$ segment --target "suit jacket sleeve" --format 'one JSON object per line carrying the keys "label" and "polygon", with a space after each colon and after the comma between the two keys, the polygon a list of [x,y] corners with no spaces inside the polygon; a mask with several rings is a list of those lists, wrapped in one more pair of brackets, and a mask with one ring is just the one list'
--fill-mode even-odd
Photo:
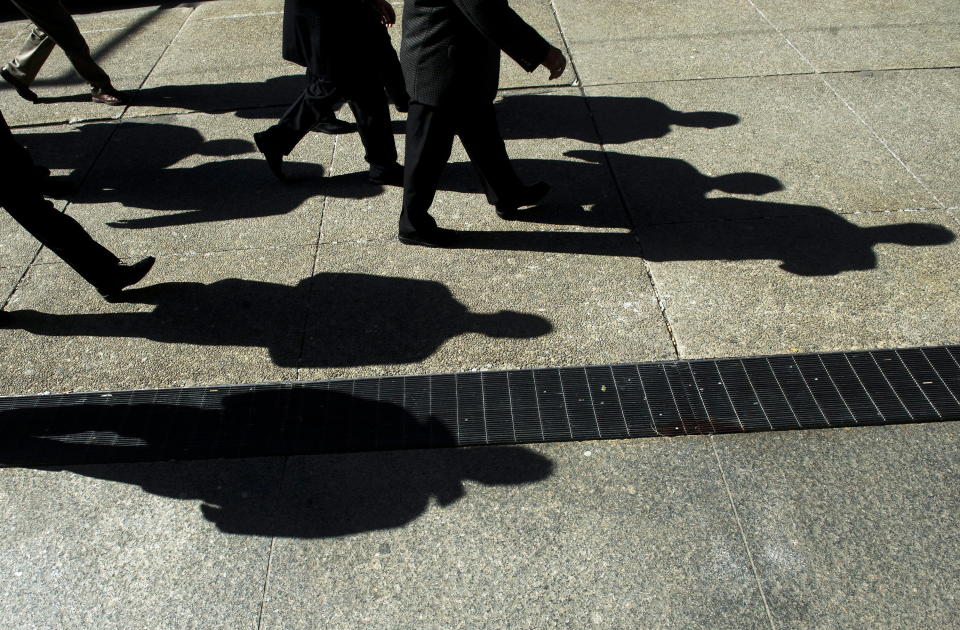
{"label": "suit jacket sleeve", "polygon": [[551,46],[535,29],[528,24],[508,5],[507,0],[451,0],[475,28],[528,72],[531,72],[541,64]]}

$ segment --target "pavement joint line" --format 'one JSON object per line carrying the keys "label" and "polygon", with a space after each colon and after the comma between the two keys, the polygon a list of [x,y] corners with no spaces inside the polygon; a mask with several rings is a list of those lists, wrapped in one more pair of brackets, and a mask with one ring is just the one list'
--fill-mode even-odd
{"label": "pavement joint line", "polygon": [[[196,12],[196,5],[190,7],[190,10],[177,31],[157,57],[150,69],[145,75],[138,86],[137,90],[143,88],[167,53],[177,40],[184,30],[186,26]],[[131,107],[131,103],[129,102],[125,105],[124,110],[121,114],[121,118],[126,114],[127,110]]]}
{"label": "pavement joint line", "polygon": [[[313,292],[314,286],[311,282],[306,298],[306,307],[303,315],[300,347],[298,351],[296,373],[299,380],[302,376],[303,366],[301,366],[304,350],[306,346],[308,325],[312,316]],[[330,195],[324,195],[321,206],[319,223],[316,240],[314,244],[314,254],[309,278],[316,276],[319,265],[321,249],[323,245],[323,236],[324,220],[328,203],[330,199]],[[335,173],[336,158],[338,151],[340,140],[339,136],[334,136],[330,156],[330,174]]]}
{"label": "pavement joint line", "polygon": [[550,0],[550,4],[551,10],[563,45],[566,50],[569,57],[569,66],[574,75],[574,80],[570,86],[578,86],[582,84],[582,80],[580,76],[574,56],[573,51],[567,38],[558,13],[554,0]]}
{"label": "pavement joint line", "polygon": [[223,16],[217,16],[205,18],[202,18],[202,21],[212,21],[232,19],[240,19],[245,18],[278,15],[282,15],[282,11],[268,11],[270,12],[253,13],[235,14]]}
{"label": "pavement joint line", "polygon": [[887,151],[917,182],[921,187],[942,209],[945,205],[939,198],[926,184],[900,157],[866,120],[824,75],[820,70],[787,36],[785,32],[781,29],[755,4],[754,0],[746,0],[760,15],[784,40],[794,50],[804,63],[810,67],[823,83],[850,112],[874,137]]}
{"label": "pavement joint line", "polygon": [[776,626],[772,614],[752,552],[738,511],[735,502],[719,453],[716,446],[716,439],[714,435],[710,435],[709,440],[721,475],[721,479],[728,498],[741,539],[748,557],[767,616],[771,630],[776,630]]}
{"label": "pavement joint line", "polygon": [[0,311],[5,309],[27,275],[38,257],[43,246],[38,244],[30,261],[26,264],[8,292],[0,303]]}

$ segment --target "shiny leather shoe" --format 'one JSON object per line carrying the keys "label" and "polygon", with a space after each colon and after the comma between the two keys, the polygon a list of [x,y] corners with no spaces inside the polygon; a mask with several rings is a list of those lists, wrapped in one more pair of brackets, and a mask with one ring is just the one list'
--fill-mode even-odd
{"label": "shiny leather shoe", "polygon": [[550,192],[550,185],[544,182],[539,182],[528,186],[522,187],[514,197],[497,203],[495,207],[497,214],[501,219],[508,220],[516,220],[519,216],[517,210],[522,207],[535,205]]}
{"label": "shiny leather shoe", "polygon": [[25,100],[35,103],[38,99],[38,95],[27,86],[21,83],[10,73],[6,70],[0,68],[0,76],[15,89],[18,95]]}
{"label": "shiny leather shoe", "polygon": [[455,241],[457,232],[453,230],[437,227],[429,230],[424,230],[398,234],[398,239],[402,244],[410,245],[441,248],[451,246]]}
{"label": "shiny leather shoe", "polygon": [[120,106],[126,104],[127,100],[126,96],[111,86],[106,88],[94,88],[90,95],[93,102],[112,106]]}
{"label": "shiny leather shoe", "polygon": [[285,181],[285,177],[282,170],[283,152],[271,145],[265,132],[258,132],[253,135],[256,147],[263,154],[269,168],[274,175],[281,181]]}
{"label": "shiny leather shoe", "polygon": [[155,257],[150,256],[130,265],[119,264],[112,278],[106,283],[95,286],[101,296],[110,301],[116,299],[124,288],[135,284],[144,278],[155,263]]}

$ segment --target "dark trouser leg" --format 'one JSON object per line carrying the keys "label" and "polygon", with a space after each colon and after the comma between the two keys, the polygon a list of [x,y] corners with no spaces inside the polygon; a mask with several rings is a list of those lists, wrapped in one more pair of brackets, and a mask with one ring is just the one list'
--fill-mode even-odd
{"label": "dark trouser leg", "polygon": [[72,17],[58,0],[11,0],[18,9],[60,46],[79,74],[95,89],[111,87],[110,78],[92,58],[89,47]]}
{"label": "dark trouser leg", "polygon": [[438,186],[441,173],[451,153],[454,131],[452,123],[443,110],[411,101],[407,121],[405,155],[403,205],[399,222],[399,234],[406,234],[435,227],[436,223],[428,213]]}
{"label": "dark trouser leg", "polygon": [[456,131],[473,165],[479,174],[485,190],[488,201],[493,204],[512,197],[522,186],[509,160],[498,126],[492,102],[458,110],[457,116]]}
{"label": "dark trouser leg", "polygon": [[16,199],[4,200],[4,207],[11,216],[15,220],[40,242],[56,254],[88,282],[96,287],[101,287],[108,283],[116,272],[120,262],[118,258],[92,238],[77,221],[55,209],[51,203],[45,199],[37,192],[36,194],[19,194]]}
{"label": "dark trouser leg", "polygon": [[56,210],[50,202],[43,198],[39,191],[35,165],[26,150],[17,142],[0,113],[0,160],[6,164],[5,169],[17,185],[0,187],[0,203],[15,220],[45,246],[55,253],[87,281],[96,286],[101,286],[110,280],[120,261],[108,250],[92,239],[74,219]]}
{"label": "dark trouser leg", "polygon": [[307,86],[276,124],[264,133],[272,144],[285,155],[289,154],[299,142],[315,125],[332,112],[332,106],[339,98],[336,86],[330,77],[323,73],[308,73],[309,82]]}
{"label": "dark trouser leg", "polygon": [[372,175],[379,175],[386,169],[396,164],[397,156],[387,101],[381,85],[374,83],[356,87],[348,97],[348,102],[357,121],[358,132],[365,149],[364,159],[369,163]]}

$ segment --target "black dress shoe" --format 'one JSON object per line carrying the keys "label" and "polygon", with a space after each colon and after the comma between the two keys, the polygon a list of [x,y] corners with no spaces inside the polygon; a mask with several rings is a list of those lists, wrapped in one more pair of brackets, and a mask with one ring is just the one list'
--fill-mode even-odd
{"label": "black dress shoe", "polygon": [[34,103],[38,100],[38,95],[27,86],[19,82],[14,76],[4,69],[0,69],[0,76],[13,87],[21,98]]}
{"label": "black dress shoe", "polygon": [[380,167],[370,170],[368,177],[368,182],[378,185],[387,185],[403,187],[404,168],[399,164],[394,164],[387,167]]}
{"label": "black dress shoe", "polygon": [[550,190],[550,185],[544,182],[539,182],[532,185],[522,187],[512,198],[496,203],[496,210],[497,214],[501,219],[508,220],[515,220],[519,217],[517,210],[521,207],[536,205]]}
{"label": "black dress shoe", "polygon": [[452,245],[456,238],[456,231],[438,227],[431,229],[398,234],[398,239],[402,244],[429,247],[446,247]]}
{"label": "black dress shoe", "polygon": [[357,130],[357,126],[354,124],[334,117],[322,120],[313,127],[313,131],[333,135],[351,133]]}
{"label": "black dress shoe", "polygon": [[94,88],[91,93],[91,101],[98,103],[113,106],[118,106],[125,105],[128,99],[124,94],[112,87]]}
{"label": "black dress shoe", "polygon": [[264,156],[268,166],[273,174],[281,181],[285,181],[285,177],[282,170],[283,158],[283,152],[271,145],[265,132],[258,132],[253,135],[256,147]]}
{"label": "black dress shoe", "polygon": [[117,298],[124,288],[137,283],[145,277],[155,263],[155,258],[150,256],[130,265],[119,264],[112,278],[106,283],[97,285],[96,289],[107,301]]}

